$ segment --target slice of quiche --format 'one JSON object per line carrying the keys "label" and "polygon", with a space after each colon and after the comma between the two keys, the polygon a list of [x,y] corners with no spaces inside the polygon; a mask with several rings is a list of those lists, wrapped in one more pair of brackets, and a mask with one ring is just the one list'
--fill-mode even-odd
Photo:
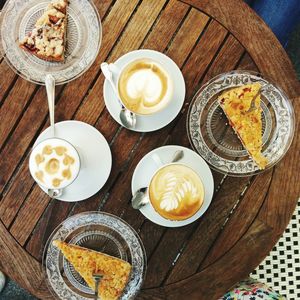
{"label": "slice of quiche", "polygon": [[117,299],[121,296],[130,276],[131,266],[129,263],[117,258],[98,252],[75,245],[66,243],[61,241],[57,240],[53,241],[53,245],[59,248],[67,260],[73,265],[75,269],[83,278],[91,289],[95,290],[95,281],[92,274],[99,274],[103,276],[99,285],[99,295],[102,300],[113,300]]}
{"label": "slice of quiche", "polygon": [[252,100],[257,94],[262,86],[258,83],[250,84],[224,91],[218,98],[219,103],[228,119],[231,126],[254,161],[260,169],[264,169],[266,166],[268,161],[262,154],[262,124],[261,113],[262,111],[260,106],[261,100],[259,93],[255,100],[255,109],[248,112],[249,108],[250,108]]}
{"label": "slice of quiche", "polygon": [[48,61],[55,61],[60,62],[64,61],[65,57],[66,36],[67,24],[67,12],[68,0],[52,0],[49,4],[42,16],[38,19],[33,30],[21,41],[20,46],[21,48],[42,59]]}

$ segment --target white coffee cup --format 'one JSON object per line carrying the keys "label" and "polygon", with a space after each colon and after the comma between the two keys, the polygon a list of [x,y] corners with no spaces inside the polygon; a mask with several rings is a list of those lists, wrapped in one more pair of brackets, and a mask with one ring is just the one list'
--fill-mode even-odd
{"label": "white coffee cup", "polygon": [[31,175],[36,182],[41,186],[47,189],[49,197],[57,197],[61,195],[63,191],[63,189],[72,184],[79,174],[81,166],[80,157],[75,147],[67,141],[57,137],[45,139],[33,148],[29,160],[29,167]]}
{"label": "white coffee cup", "polygon": [[110,64],[111,68],[117,75],[116,85],[117,85],[118,96],[123,105],[130,111],[137,115],[143,116],[156,114],[168,106],[172,100],[174,89],[173,83],[171,77],[163,63],[153,59],[145,57],[146,58],[140,58],[134,59],[129,62],[120,69],[114,64]]}

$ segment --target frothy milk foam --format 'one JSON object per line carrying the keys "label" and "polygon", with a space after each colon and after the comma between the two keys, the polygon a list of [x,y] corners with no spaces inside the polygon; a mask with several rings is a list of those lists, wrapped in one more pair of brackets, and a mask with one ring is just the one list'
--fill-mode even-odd
{"label": "frothy milk foam", "polygon": [[181,164],[170,164],[160,169],[154,176],[151,181],[149,189],[149,194],[151,203],[156,211],[162,216],[168,219],[175,220],[183,220],[188,218],[195,214],[199,210],[203,203],[204,199],[204,188],[202,182],[197,174],[190,168]]}
{"label": "frothy milk foam", "polygon": [[159,111],[166,106],[171,99],[173,87],[170,77],[160,64],[150,59],[140,59],[131,63],[125,67],[120,76],[118,84],[119,94],[122,101],[128,109],[138,114],[151,114]]}
{"label": "frothy milk foam", "polygon": [[127,93],[131,98],[135,98],[142,97],[146,103],[147,101],[151,106],[151,103],[155,103],[158,98],[159,98],[163,88],[160,78],[150,69],[144,69],[134,73],[128,80],[126,88]]}
{"label": "frothy milk foam", "polygon": [[30,156],[29,162],[29,166],[31,174],[38,184],[50,189],[56,189],[63,188],[70,184],[78,175],[80,167],[80,160],[76,149],[70,144],[64,140],[56,138],[51,138],[39,143],[33,150]]}

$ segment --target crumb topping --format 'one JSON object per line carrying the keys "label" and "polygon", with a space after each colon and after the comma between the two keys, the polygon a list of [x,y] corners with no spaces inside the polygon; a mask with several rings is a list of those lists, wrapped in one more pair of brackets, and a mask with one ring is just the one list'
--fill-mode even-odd
{"label": "crumb topping", "polygon": [[67,0],[56,0],[51,2],[48,6],[46,10],[43,14],[37,21],[35,27],[29,35],[22,40],[21,46],[26,47],[27,50],[34,52],[39,56],[45,57],[62,58],[64,57],[64,53],[65,47],[64,37],[66,29],[66,14]]}

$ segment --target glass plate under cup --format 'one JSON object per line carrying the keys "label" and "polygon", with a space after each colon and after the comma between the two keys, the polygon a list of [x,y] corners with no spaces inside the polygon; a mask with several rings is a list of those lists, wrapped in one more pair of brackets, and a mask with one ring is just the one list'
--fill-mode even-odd
{"label": "glass plate under cup", "polygon": [[134,229],[121,219],[113,215],[101,212],[85,212],[71,217],[62,222],[54,231],[49,238],[45,246],[42,265],[46,274],[48,287],[55,297],[66,300],[73,299],[94,299],[94,293],[72,266],[63,256],[59,249],[52,245],[53,240],[60,240],[81,246],[113,256],[127,261],[132,265],[132,269],[129,281],[121,298],[122,300],[133,299],[141,287],[146,271],[146,255],[145,250],[141,241]]}
{"label": "glass plate under cup", "polygon": [[269,80],[264,78],[261,74],[249,71],[234,71],[216,76],[201,87],[194,97],[190,106],[187,119],[187,129],[190,142],[192,146],[210,165],[215,170],[231,176],[249,176],[262,172],[252,160],[229,124],[227,118],[218,103],[217,98],[224,90],[247,84],[258,82],[262,85],[261,99],[263,134],[263,155],[267,157],[268,163],[265,170],[270,168],[280,161],[290,147],[294,133],[294,126],[295,120],[293,108],[291,103],[284,92],[275,84]]}
{"label": "glass plate under cup", "polygon": [[67,31],[66,58],[64,62],[48,62],[38,58],[20,48],[19,44],[23,39],[33,28],[38,18],[42,15],[50,1],[51,0],[8,0],[5,4],[0,17],[0,25],[1,53],[4,57],[9,65],[17,74],[30,81],[39,84],[44,84],[46,74],[51,74],[55,77],[56,84],[64,84],[82,75],[92,64],[96,58],[100,48],[102,34],[101,21],[97,9],[91,0],[71,0],[67,9],[68,22]]}

